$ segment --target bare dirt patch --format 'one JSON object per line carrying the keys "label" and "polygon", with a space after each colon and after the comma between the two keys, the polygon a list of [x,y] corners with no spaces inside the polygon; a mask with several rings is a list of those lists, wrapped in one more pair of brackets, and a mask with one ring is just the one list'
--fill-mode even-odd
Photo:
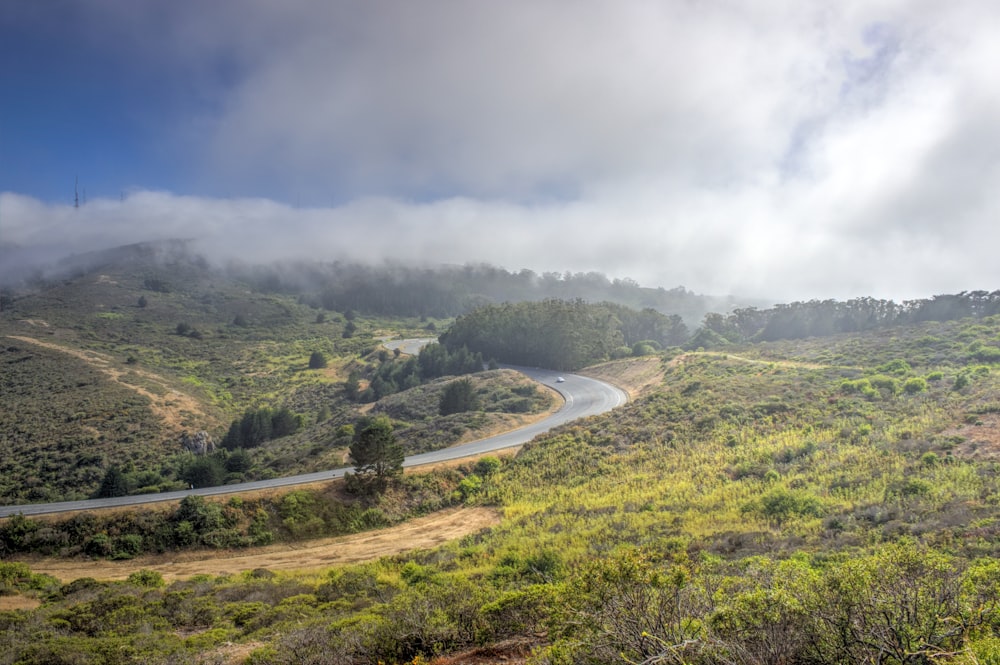
{"label": "bare dirt patch", "polygon": [[664,372],[660,357],[655,356],[637,357],[607,362],[586,368],[580,374],[608,382],[626,391],[631,400],[652,388],[661,384],[664,377]]}
{"label": "bare dirt patch", "polygon": [[963,440],[952,449],[952,454],[959,457],[984,461],[994,461],[1000,459],[1000,414],[983,414],[977,418],[975,423],[966,424],[951,428],[942,432],[944,437],[959,437]]}
{"label": "bare dirt patch", "polygon": [[273,570],[313,570],[342,564],[362,562],[415,549],[431,548],[500,523],[500,512],[487,508],[458,508],[438,512],[384,529],[339,537],[241,550],[184,552],[140,557],[126,561],[95,561],[29,557],[19,558],[36,573],[46,573],[66,582],[85,577],[108,580],[120,580],[139,570],[156,570],[168,580],[185,578],[200,574],[218,575],[233,574],[258,568]]}
{"label": "bare dirt patch", "polygon": [[12,595],[8,596],[4,595],[0,597],[0,611],[21,610],[33,610],[41,605],[41,601],[35,598],[21,595]]}
{"label": "bare dirt patch", "polygon": [[[25,336],[7,336],[12,339],[70,355],[86,362],[116,382],[134,391],[150,400],[150,408],[163,421],[165,428],[179,434],[186,431],[182,423],[191,415],[205,417],[201,404],[194,398],[173,388],[167,381],[158,375],[148,371],[131,367],[127,370],[118,368],[110,357],[94,351],[87,351],[71,348]],[[127,374],[134,374],[163,389],[163,395],[158,395],[140,386],[133,385],[124,379]]]}
{"label": "bare dirt patch", "polygon": [[684,364],[688,361],[697,357],[713,357],[725,360],[731,360],[747,364],[792,368],[813,369],[824,369],[831,366],[826,365],[788,360],[781,360],[762,358],[748,358],[723,352],[703,351],[694,351],[681,354],[668,361],[668,366],[673,367]]}

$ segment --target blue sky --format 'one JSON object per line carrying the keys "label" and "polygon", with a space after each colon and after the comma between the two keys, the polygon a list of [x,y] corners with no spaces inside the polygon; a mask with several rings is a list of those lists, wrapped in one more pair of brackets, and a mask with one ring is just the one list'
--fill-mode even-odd
{"label": "blue sky", "polygon": [[[213,257],[352,259],[444,263],[489,262],[511,269],[597,271],[651,285],[790,300],[868,295],[902,298],[1000,286],[1000,265],[991,254],[1000,241],[1000,134],[999,5],[983,0],[869,0],[832,3],[653,0],[519,0],[503,3],[222,0],[11,0],[0,5],[0,244],[74,251],[161,237],[195,237]],[[74,179],[88,204],[73,208]]]}

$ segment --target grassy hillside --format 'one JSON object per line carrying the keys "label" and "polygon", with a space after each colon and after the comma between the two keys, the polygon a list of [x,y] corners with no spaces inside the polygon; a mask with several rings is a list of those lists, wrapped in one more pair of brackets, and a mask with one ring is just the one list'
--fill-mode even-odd
{"label": "grassy hillside", "polygon": [[[136,245],[78,259],[61,280],[36,284],[34,289],[6,300],[0,315],[0,369],[4,384],[4,408],[0,414],[0,502],[8,504],[92,497],[109,467],[121,468],[133,491],[153,492],[188,486],[195,459],[181,446],[182,436],[206,430],[219,444],[233,422],[249,409],[290,409],[301,425],[296,433],[248,450],[250,461],[217,480],[233,482],[345,465],[350,426],[361,416],[360,406],[346,399],[344,385],[352,371],[363,383],[401,361],[380,347],[380,339],[390,336],[425,336],[435,320],[370,318],[309,307],[293,296],[264,294],[187,254],[182,244]],[[391,415],[405,449],[412,452],[441,447],[503,427],[551,407],[552,397],[534,390],[519,396],[525,381],[499,372],[475,379],[484,411],[437,420],[428,416],[445,383],[427,385],[374,407]],[[326,366],[310,369],[312,355],[320,353]]]}
{"label": "grassy hillside", "polygon": [[[65,662],[65,653],[84,654],[82,662],[245,662],[249,663],[462,662],[525,658],[536,663],[1000,663],[1000,499],[1000,367],[983,362],[982,350],[1000,341],[1000,319],[896,327],[873,334],[730,347],[724,352],[669,353],[659,359],[663,382],[646,387],[628,406],[542,436],[512,459],[482,472],[453,496],[460,501],[498,506],[505,516],[499,526],[436,549],[310,574],[255,572],[162,585],[152,572],[123,583],[78,582],[63,586],[19,568],[3,568],[9,587],[45,599],[41,608],[4,613],[5,662]],[[635,373],[635,359],[597,369],[607,375]]]}

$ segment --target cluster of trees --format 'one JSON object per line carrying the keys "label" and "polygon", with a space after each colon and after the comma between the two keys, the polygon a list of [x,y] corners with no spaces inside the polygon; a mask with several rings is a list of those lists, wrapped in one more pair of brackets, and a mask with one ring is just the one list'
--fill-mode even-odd
{"label": "cluster of trees", "polygon": [[636,311],[611,303],[590,304],[579,300],[555,300],[487,305],[458,318],[441,340],[446,348],[455,349],[464,347],[504,363],[565,369],[574,369],[618,355],[631,355],[631,345],[649,342],[659,346],[680,344],[687,338],[687,328],[679,316],[666,316],[651,309]]}
{"label": "cluster of trees", "polygon": [[781,304],[769,309],[737,308],[727,315],[712,313],[706,315],[702,325],[728,342],[765,341],[818,337],[847,332],[861,332],[886,328],[891,326],[930,321],[950,321],[970,317],[980,318],[1000,314],[1000,291],[974,291],[901,302],[866,297],[846,301],[826,300]]}
{"label": "cluster of trees", "polygon": [[94,496],[98,498],[125,496],[133,494],[145,494],[184,489],[190,487],[209,487],[247,480],[247,474],[254,469],[254,462],[249,452],[242,448],[230,450],[221,449],[205,455],[189,453],[180,454],[161,467],[159,471],[134,469],[131,463],[121,466],[113,464],[107,468]]}
{"label": "cluster of trees", "polygon": [[349,376],[345,387],[346,395],[351,401],[372,402],[392,394],[418,386],[427,381],[444,376],[453,376],[476,373],[484,370],[486,366],[482,354],[470,352],[465,346],[451,349],[437,343],[431,343],[422,348],[418,356],[403,358],[397,355],[392,357],[384,349],[378,357],[379,363],[369,376],[369,384],[364,390],[360,389],[362,374],[354,370]]}
{"label": "cluster of trees", "polygon": [[241,418],[233,421],[227,433],[221,443],[222,447],[232,450],[239,448],[251,448],[256,447],[270,440],[279,438],[293,434],[299,430],[303,421],[302,416],[293,412],[287,407],[272,409],[268,407],[246,410]]}
{"label": "cluster of trees", "polygon": [[168,511],[140,511],[103,515],[80,513],[59,521],[41,521],[17,515],[0,524],[0,553],[30,552],[66,556],[80,555],[126,559],[145,553],[195,547],[224,548],[268,544],[274,539],[273,522],[269,506],[260,502],[245,502],[237,498],[225,504],[206,500],[199,496],[187,496],[175,508]]}

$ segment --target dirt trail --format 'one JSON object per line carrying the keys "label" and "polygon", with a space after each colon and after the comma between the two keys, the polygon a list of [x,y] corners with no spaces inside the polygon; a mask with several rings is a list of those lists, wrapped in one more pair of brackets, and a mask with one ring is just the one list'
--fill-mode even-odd
{"label": "dirt trail", "polygon": [[[182,424],[186,419],[185,413],[202,417],[206,415],[198,401],[189,395],[180,392],[173,388],[159,375],[139,368],[120,369],[114,365],[112,358],[98,352],[68,348],[54,343],[41,341],[32,337],[9,335],[8,338],[70,355],[87,363],[107,376],[113,381],[130,389],[150,400],[150,408],[164,423],[165,427],[178,433],[185,431]],[[127,374],[135,374],[161,387],[165,391],[165,395],[158,395],[140,386],[133,385],[124,379]]]}
{"label": "dirt trail", "polygon": [[714,357],[724,359],[728,359],[749,364],[785,367],[793,367],[807,369],[825,369],[831,367],[831,365],[827,365],[788,360],[764,359],[747,358],[730,353],[723,352],[701,351],[691,351],[679,355],[675,357],[668,362],[668,366],[673,367],[679,365],[683,365],[687,360],[701,356]]}
{"label": "dirt trail", "polygon": [[442,511],[384,529],[345,536],[240,550],[183,552],[139,557],[128,561],[84,560],[32,557],[14,557],[30,566],[33,572],[50,574],[65,582],[85,577],[107,580],[122,580],[140,569],[159,571],[167,580],[190,577],[199,574],[224,575],[260,568],[272,570],[311,570],[342,564],[366,561],[415,549],[431,548],[500,523],[499,511],[486,508],[457,508]]}

